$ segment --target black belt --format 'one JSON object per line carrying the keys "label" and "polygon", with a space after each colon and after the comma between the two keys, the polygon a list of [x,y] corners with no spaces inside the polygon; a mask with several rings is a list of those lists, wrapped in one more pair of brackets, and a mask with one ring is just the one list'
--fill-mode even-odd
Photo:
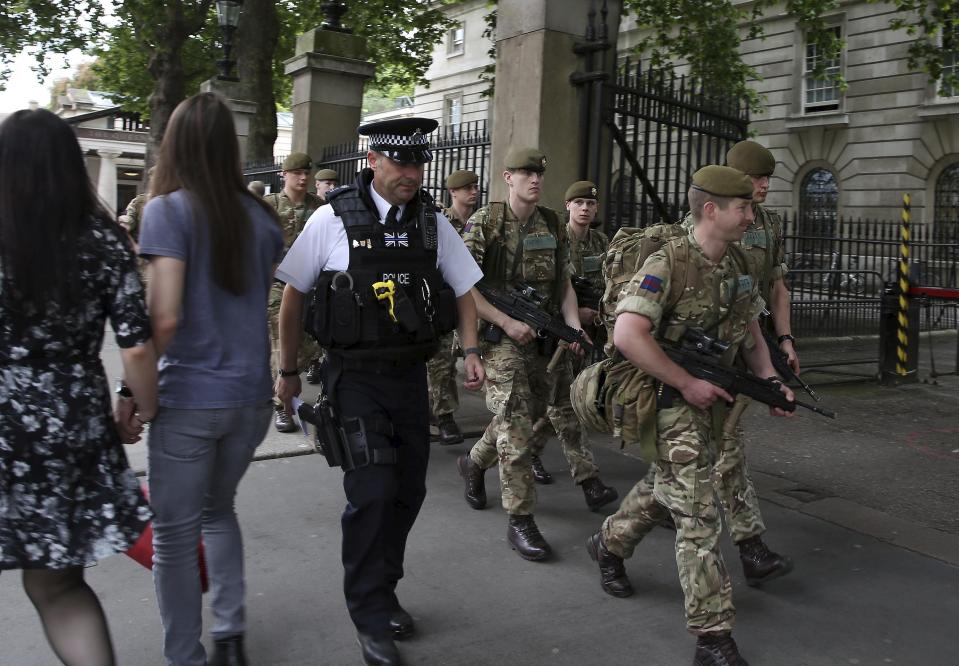
{"label": "black belt", "polygon": [[332,355],[342,370],[351,370],[384,374],[394,373],[407,370],[422,364],[426,361],[418,358],[404,359],[367,359],[351,358],[338,355]]}

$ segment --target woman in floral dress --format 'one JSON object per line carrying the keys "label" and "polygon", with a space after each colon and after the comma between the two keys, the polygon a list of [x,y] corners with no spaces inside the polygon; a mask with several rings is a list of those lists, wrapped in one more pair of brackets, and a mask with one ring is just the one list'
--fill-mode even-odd
{"label": "woman in floral dress", "polygon": [[97,597],[83,579],[84,566],[132,546],[152,516],[129,465],[111,409],[111,396],[100,358],[105,322],[109,318],[121,350],[126,378],[139,409],[123,426],[131,431],[151,419],[156,410],[156,358],[131,245],[124,231],[99,204],[85,170],[83,156],[72,129],[63,121],[45,109],[14,112],[0,127],[0,570],[22,569],[25,591],[37,610],[52,648],[64,664],[104,665],[115,663],[106,620]]}

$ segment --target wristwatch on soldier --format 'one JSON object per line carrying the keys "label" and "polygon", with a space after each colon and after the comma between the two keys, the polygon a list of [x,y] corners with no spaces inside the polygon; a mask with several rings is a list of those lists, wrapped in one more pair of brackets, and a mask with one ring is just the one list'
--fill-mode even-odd
{"label": "wristwatch on soldier", "polygon": [[464,350],[464,358],[470,354],[476,354],[482,361],[483,359],[482,350],[478,347],[470,347],[465,349]]}
{"label": "wristwatch on soldier", "polygon": [[777,339],[777,344],[780,345],[785,341],[791,341],[795,346],[795,337],[791,334],[787,333],[787,334],[780,335]]}

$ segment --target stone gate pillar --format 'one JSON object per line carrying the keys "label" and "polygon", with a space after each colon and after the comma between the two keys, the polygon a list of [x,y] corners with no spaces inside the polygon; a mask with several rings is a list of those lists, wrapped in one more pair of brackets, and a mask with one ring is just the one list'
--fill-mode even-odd
{"label": "stone gate pillar", "polygon": [[[581,92],[569,82],[570,74],[580,68],[580,57],[573,52],[574,43],[584,38],[590,8],[599,11],[603,0],[499,0],[497,7],[495,89],[493,100],[493,125],[491,155],[491,200],[503,199],[507,189],[500,175],[505,156],[511,146],[533,146],[541,149],[549,159],[541,202],[548,206],[562,209],[564,192],[571,182],[587,177],[581,171],[581,136],[586,130],[580,100]],[[621,0],[610,0],[606,3],[609,14],[609,35],[614,44],[618,31]]]}
{"label": "stone gate pillar", "polygon": [[375,65],[367,60],[366,39],[339,30],[316,28],[297,37],[295,56],[285,62],[285,73],[293,78],[292,110],[293,114],[292,152],[305,152],[316,162],[322,160],[322,150],[328,146],[355,140],[360,120],[364,85],[374,75]]}

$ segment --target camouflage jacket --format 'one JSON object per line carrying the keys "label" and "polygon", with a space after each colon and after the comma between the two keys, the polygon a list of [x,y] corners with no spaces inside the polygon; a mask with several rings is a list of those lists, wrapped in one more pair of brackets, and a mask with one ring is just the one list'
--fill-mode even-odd
{"label": "camouflage jacket", "polygon": [[442,210],[443,215],[447,218],[455,230],[462,235],[467,220],[462,220],[458,219],[452,207],[447,207]]}
{"label": "camouflage jacket", "polygon": [[[521,224],[507,203],[494,202],[479,209],[470,218],[463,230],[464,242],[479,266],[483,269],[485,283],[494,288],[503,289],[510,285],[525,282],[547,297],[546,310],[558,312],[561,287],[572,274],[569,256],[569,245],[565,226],[560,225],[555,212],[544,207],[537,206],[530,218]],[[546,217],[552,216],[552,224]]]}
{"label": "camouflage jacket", "polygon": [[282,228],[284,240],[284,251],[288,250],[305,225],[310,216],[324,203],[315,193],[307,192],[303,201],[300,205],[294,205],[285,192],[281,192],[265,195],[264,200],[276,209]]}
{"label": "camouflage jacket", "polygon": [[[785,261],[785,246],[783,238],[783,223],[780,214],[759,204],[753,204],[754,221],[748,228],[739,244],[744,251],[749,264],[749,273],[756,280],[761,297],[768,303],[772,284],[778,280],[783,279],[787,272]],[[691,214],[687,214],[681,224],[690,231],[693,225]]]}
{"label": "camouflage jacket", "polygon": [[595,289],[601,293],[606,288],[602,272],[602,263],[603,257],[609,245],[609,240],[604,233],[596,229],[589,229],[582,240],[577,239],[571,230],[567,226],[567,231],[570,244],[570,261],[573,275],[586,278]]}
{"label": "camouflage jacket", "polygon": [[[717,264],[707,257],[691,233],[684,237],[675,239],[650,256],[624,289],[618,303],[616,313],[631,312],[649,317],[657,333],[657,338],[676,342],[686,328],[700,328],[731,344],[727,360],[731,361],[738,347],[746,338],[747,325],[759,315],[764,305],[754,279],[744,272],[741,264],[743,252],[737,252],[731,247]],[[672,279],[683,280],[684,285],[671,285]],[[677,301],[668,302],[675,295]]]}
{"label": "camouflage jacket", "polygon": [[128,226],[130,233],[134,240],[138,240],[139,230],[143,209],[148,200],[149,196],[147,192],[144,192],[135,196],[129,203],[124,213],[128,219]]}

